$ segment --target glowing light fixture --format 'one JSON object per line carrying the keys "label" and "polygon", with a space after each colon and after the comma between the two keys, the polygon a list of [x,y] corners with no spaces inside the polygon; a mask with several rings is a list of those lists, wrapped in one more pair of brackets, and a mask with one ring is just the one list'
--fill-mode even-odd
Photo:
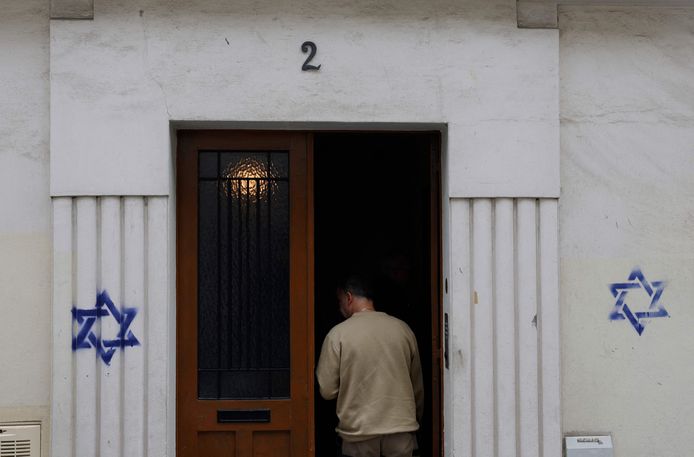
{"label": "glowing light fixture", "polygon": [[222,173],[223,182],[222,180],[223,191],[226,196],[234,198],[265,199],[276,184],[272,179],[277,177],[277,172],[271,164],[266,160],[260,160],[256,157],[246,156],[228,165]]}

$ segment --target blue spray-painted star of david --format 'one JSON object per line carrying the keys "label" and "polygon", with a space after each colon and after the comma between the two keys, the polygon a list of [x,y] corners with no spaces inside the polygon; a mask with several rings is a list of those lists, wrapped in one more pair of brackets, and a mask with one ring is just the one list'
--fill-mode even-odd
{"label": "blue spray-painted star of david", "polygon": [[[610,284],[610,290],[612,294],[616,299],[615,305],[613,310],[609,316],[610,320],[628,320],[640,336],[644,330],[644,324],[641,319],[655,318],[660,317],[669,317],[668,312],[659,301],[666,285],[664,281],[657,281],[649,282],[638,267],[634,267],[628,278],[628,282]],[[648,311],[638,312],[633,312],[625,301],[628,293],[631,289],[642,289],[651,299]]]}
{"label": "blue spray-painted star of david", "polygon": [[[72,308],[73,321],[80,325],[76,336],[73,335],[72,350],[96,348],[97,354],[109,366],[113,356],[118,348],[122,349],[141,345],[139,341],[129,328],[137,314],[137,308],[125,308],[121,311],[116,307],[105,290],[97,295],[94,309],[82,309]],[[102,339],[92,331],[96,322],[101,319],[111,316],[119,325],[119,331],[115,339]]]}

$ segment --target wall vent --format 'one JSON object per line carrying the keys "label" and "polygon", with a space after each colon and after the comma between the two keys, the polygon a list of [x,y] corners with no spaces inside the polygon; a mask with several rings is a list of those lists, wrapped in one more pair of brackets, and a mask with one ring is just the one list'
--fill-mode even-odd
{"label": "wall vent", "polygon": [[40,425],[17,425],[19,424],[8,425],[0,424],[0,457],[40,457]]}

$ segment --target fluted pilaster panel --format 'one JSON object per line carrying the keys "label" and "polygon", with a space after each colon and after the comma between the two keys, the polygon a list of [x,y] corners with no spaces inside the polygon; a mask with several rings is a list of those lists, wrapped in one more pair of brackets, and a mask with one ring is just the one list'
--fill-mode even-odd
{"label": "fluted pilaster panel", "polygon": [[556,199],[451,199],[451,297],[449,313],[451,366],[448,389],[452,390],[454,412],[446,426],[447,433],[453,433],[453,455],[460,457],[547,457],[561,455],[560,417],[558,265],[557,220],[557,203]]}
{"label": "fluted pilaster panel", "polygon": [[168,289],[168,199],[164,197],[62,197],[53,199],[54,255],[53,336],[52,455],[83,457],[165,456],[167,447],[168,395],[169,365],[168,354],[170,319]]}

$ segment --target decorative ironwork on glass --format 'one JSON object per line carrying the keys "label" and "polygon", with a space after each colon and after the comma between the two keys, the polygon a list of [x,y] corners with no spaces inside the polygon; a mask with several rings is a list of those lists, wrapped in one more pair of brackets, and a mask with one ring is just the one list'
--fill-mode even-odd
{"label": "decorative ironwork on glass", "polygon": [[278,169],[269,158],[260,158],[253,156],[247,156],[239,159],[238,161],[230,162],[221,173],[221,185],[225,195],[238,198],[247,197],[262,199],[267,199],[270,192],[277,189],[276,179],[280,178]]}
{"label": "decorative ironwork on glass", "polygon": [[212,399],[288,398],[289,394],[289,210],[288,154],[284,151],[260,152],[200,151],[199,156],[198,190],[199,194],[198,217],[198,399]]}

